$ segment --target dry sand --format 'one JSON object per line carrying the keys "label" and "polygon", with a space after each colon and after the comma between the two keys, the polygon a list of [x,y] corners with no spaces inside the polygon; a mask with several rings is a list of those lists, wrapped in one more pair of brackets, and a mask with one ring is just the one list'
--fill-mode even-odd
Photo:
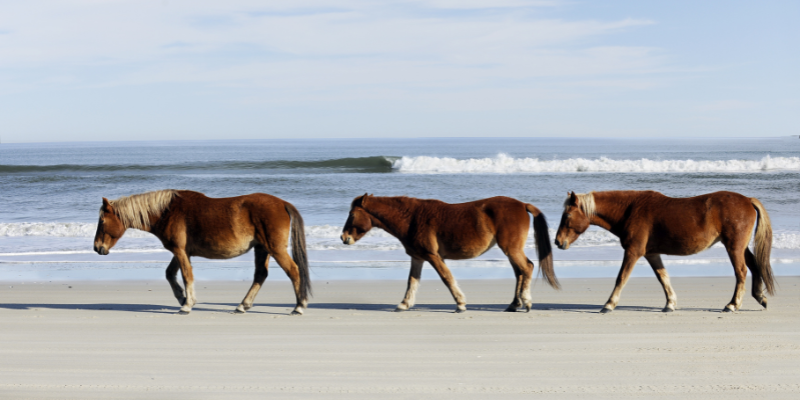
{"label": "dry sand", "polygon": [[661,314],[664,298],[655,278],[631,279],[615,312],[605,315],[597,314],[612,288],[614,279],[563,279],[564,290],[557,292],[538,282],[533,290],[534,310],[529,313],[503,313],[514,287],[509,280],[465,280],[460,283],[468,299],[468,313],[454,314],[455,305],[439,281],[423,280],[416,308],[404,313],[391,312],[406,290],[403,281],[314,281],[315,296],[305,316],[290,317],[292,295],[288,282],[268,282],[249,314],[231,314],[249,286],[248,282],[198,282],[198,304],[190,316],[176,315],[178,307],[165,281],[3,283],[0,294],[0,399],[93,399],[320,398],[363,399],[386,398],[541,398],[688,398],[705,399],[800,398],[800,277],[779,277],[779,295],[770,298],[770,309],[765,311],[748,295],[741,311],[731,314],[718,313],[732,296],[733,278],[673,278],[678,295],[678,312]]}

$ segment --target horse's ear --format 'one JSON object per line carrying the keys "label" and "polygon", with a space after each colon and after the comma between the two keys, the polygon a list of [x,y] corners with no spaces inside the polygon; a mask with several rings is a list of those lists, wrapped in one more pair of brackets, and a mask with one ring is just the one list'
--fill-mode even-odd
{"label": "horse's ear", "polygon": [[577,207],[579,200],[577,196],[574,192],[574,191],[569,193],[569,204],[572,205],[576,205]]}
{"label": "horse's ear", "polygon": [[366,193],[362,196],[361,201],[361,206],[363,207],[366,203],[367,198],[369,197],[368,193]]}
{"label": "horse's ear", "polygon": [[102,198],[103,204],[103,208],[106,209],[110,209],[111,207],[111,205],[108,199],[104,197]]}

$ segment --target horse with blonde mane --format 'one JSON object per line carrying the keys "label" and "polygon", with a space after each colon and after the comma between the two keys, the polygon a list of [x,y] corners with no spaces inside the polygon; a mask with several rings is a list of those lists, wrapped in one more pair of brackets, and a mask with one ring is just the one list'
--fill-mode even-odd
{"label": "horse with blonde mane", "polygon": [[[702,251],[721,241],[734,267],[736,282],[733,298],[721,311],[732,312],[741,307],[748,267],[752,275],[752,296],[766,309],[767,300],[763,293],[763,285],[771,296],[775,287],[770,261],[772,230],[768,213],[758,199],[746,197],[737,193],[722,191],[689,198],[672,198],[654,191],[607,191],[584,194],[569,193],[555,240],[557,246],[565,251],[592,224],[607,230],[619,238],[625,252],[614,290],[601,312],[611,312],[616,307],[623,289],[637,260],[643,256],[651,266],[663,288],[667,302],[662,312],[674,312],[677,300],[660,255],[691,255]],[[754,255],[748,247],[755,226]]]}
{"label": "horse with blonde mane", "polygon": [[531,304],[530,286],[534,265],[526,256],[523,250],[527,239],[530,223],[528,213],[533,214],[533,226],[540,269],[550,286],[560,288],[553,270],[552,255],[547,224],[543,213],[536,207],[508,197],[496,197],[460,204],[450,204],[437,200],[426,200],[407,197],[378,197],[366,194],[357,198],[353,201],[341,238],[344,244],[350,245],[359,240],[373,227],[382,229],[399,239],[411,259],[411,266],[406,295],[395,311],[404,311],[413,307],[424,261],[431,264],[451,293],[457,305],[456,313],[466,311],[466,299],[444,261],[446,259],[467,259],[479,256],[497,244],[508,257],[516,276],[516,287],[513,300],[506,310],[512,312],[523,306],[530,312]]}
{"label": "horse with blonde mane", "polygon": [[[292,204],[270,195],[259,193],[227,198],[210,198],[201,193],[187,190],[163,190],[133,195],[113,200],[103,199],[97,231],[94,241],[94,251],[105,256],[129,228],[153,233],[174,256],[166,269],[166,277],[176,298],[181,305],[180,313],[188,314],[196,303],[193,274],[190,258],[196,256],[212,259],[227,259],[239,256],[255,248],[255,270],[253,284],[236,311],[242,313],[251,308],[258,292],[267,277],[269,257],[273,257],[290,278],[296,295],[296,306],[291,314],[302,314],[310,291],[310,286],[303,220],[298,211]],[[177,270],[182,274],[185,289],[176,280]],[[291,235],[292,257],[286,250]]]}

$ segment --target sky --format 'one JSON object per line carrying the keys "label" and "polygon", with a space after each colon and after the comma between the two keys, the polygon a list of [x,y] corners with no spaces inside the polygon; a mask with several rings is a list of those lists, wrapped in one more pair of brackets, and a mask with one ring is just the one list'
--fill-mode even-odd
{"label": "sky", "polygon": [[100,0],[0,1],[0,139],[1,143],[66,141],[404,137],[770,137],[800,135],[800,1],[580,1],[470,0],[360,1],[273,0],[269,1]]}

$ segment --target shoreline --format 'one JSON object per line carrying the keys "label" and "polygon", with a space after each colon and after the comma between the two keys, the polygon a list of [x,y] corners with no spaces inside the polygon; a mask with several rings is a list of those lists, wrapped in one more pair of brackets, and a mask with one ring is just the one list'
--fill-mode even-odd
{"label": "shoreline", "polygon": [[[146,262],[135,261],[63,262],[34,262],[0,261],[0,282],[83,281],[110,281],[163,280],[168,261]],[[318,280],[407,280],[409,271],[409,260],[403,261],[373,261],[361,263],[343,262],[316,262],[310,265],[311,284]],[[211,261],[199,260],[193,263],[195,280],[204,282],[223,281],[252,281],[253,266],[252,261]],[[448,259],[448,265],[457,280],[514,279],[513,271],[507,260],[487,262],[480,260],[453,261]],[[733,268],[728,260],[686,259],[687,263],[671,263],[665,259],[667,270],[672,278],[689,277],[729,277],[733,279]],[[574,261],[559,261],[555,269],[556,275],[561,279],[600,278],[616,278],[622,261],[609,260],[600,262]],[[773,260],[772,265],[774,276],[800,276],[800,262],[783,262]],[[631,277],[654,278],[654,273],[646,262],[642,261],[636,264]],[[269,276],[267,281],[289,281],[284,272],[274,262],[269,265]],[[426,263],[423,268],[422,280],[439,280],[438,274]],[[539,274],[538,265],[534,271],[535,276]]]}
{"label": "shoreline", "polygon": [[178,304],[164,280],[86,281],[31,283],[0,282],[0,398],[120,398],[262,398],[266,393],[281,398],[307,398],[311,393],[328,398],[407,398],[413,394],[434,395],[438,398],[484,398],[489,394],[528,399],[534,393],[558,394],[566,398],[662,398],[666,395],[700,399],[796,398],[800,392],[796,377],[800,372],[800,277],[779,276],[777,296],[769,297],[769,310],[764,312],[749,294],[749,282],[741,310],[732,314],[719,312],[731,297],[735,280],[730,277],[672,279],[679,300],[675,313],[661,314],[665,299],[656,278],[632,278],[624,290],[618,308],[608,315],[598,313],[613,288],[613,278],[565,278],[559,292],[537,281],[532,288],[533,310],[529,313],[501,313],[511,299],[514,282],[508,279],[459,281],[467,297],[467,313],[455,314],[453,301],[442,282],[426,281],[420,287],[416,307],[404,313],[392,312],[405,291],[405,283],[395,280],[315,281],[314,294],[304,316],[289,317],[294,298],[288,283],[268,279],[248,314],[231,313],[249,287],[249,282],[215,281],[197,283],[198,304],[189,316],[176,315]]}

